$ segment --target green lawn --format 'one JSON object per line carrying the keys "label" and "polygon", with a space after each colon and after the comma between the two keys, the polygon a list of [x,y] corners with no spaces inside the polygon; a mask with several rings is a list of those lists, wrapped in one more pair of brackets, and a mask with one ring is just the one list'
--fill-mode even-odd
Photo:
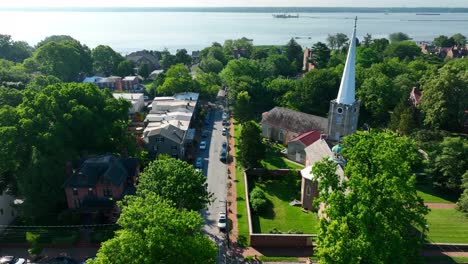
{"label": "green lawn", "polygon": [[[236,173],[236,181],[237,209],[238,229],[239,237],[238,241],[239,245],[244,246],[248,246],[249,244],[248,238],[249,234],[247,214],[245,200],[246,202],[245,195],[245,184],[243,176],[243,170],[240,164],[237,162]],[[235,121],[234,126],[235,133],[234,134],[235,145],[237,146],[240,134],[241,128]],[[235,149],[236,155],[237,157],[237,149]]]}
{"label": "green lawn", "polygon": [[426,217],[429,226],[429,230],[428,237],[430,242],[447,243],[468,243],[468,218],[463,214],[455,209],[432,209]]}
{"label": "green lawn", "polygon": [[455,195],[435,189],[432,185],[428,184],[417,184],[416,187],[418,195],[427,203],[455,203],[458,199]]}
{"label": "green lawn", "polygon": [[468,257],[459,257],[441,256],[425,256],[424,258],[423,256],[424,263],[431,264],[445,264],[464,263],[468,263]]}
{"label": "green lawn", "polygon": [[305,234],[315,234],[318,230],[318,221],[316,213],[310,212],[306,213],[301,210],[301,207],[295,206],[290,206],[289,202],[294,199],[300,200],[300,178],[292,175],[291,176],[269,177],[265,175],[261,181],[256,177],[250,177],[249,179],[251,188],[257,186],[264,190],[266,196],[271,202],[271,208],[261,216],[258,216],[252,213],[252,224],[255,233],[270,233],[270,230],[275,228],[284,233],[288,232],[290,230],[295,230],[300,231]]}
{"label": "green lawn", "polygon": [[287,159],[283,157],[282,158],[281,150],[285,148],[285,147],[279,144],[269,143],[267,143],[266,152],[266,156],[261,162],[262,167],[263,167],[270,170],[277,169],[303,169],[304,167],[295,163],[291,162]]}

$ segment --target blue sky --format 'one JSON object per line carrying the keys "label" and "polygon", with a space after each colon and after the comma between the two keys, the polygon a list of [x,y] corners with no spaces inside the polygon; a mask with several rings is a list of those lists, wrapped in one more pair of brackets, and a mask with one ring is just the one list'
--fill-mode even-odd
{"label": "blue sky", "polygon": [[112,7],[119,6],[148,7],[216,7],[239,6],[294,6],[343,7],[468,7],[468,0],[13,0],[0,0],[0,7],[70,7],[74,6],[81,7],[103,7],[108,6]]}

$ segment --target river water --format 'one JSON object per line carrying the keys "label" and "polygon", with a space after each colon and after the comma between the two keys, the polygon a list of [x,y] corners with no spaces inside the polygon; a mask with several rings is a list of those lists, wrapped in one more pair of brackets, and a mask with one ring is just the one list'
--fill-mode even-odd
{"label": "river water", "polygon": [[411,13],[301,13],[299,18],[281,19],[275,18],[269,13],[230,13],[208,12],[80,12],[0,11],[0,34],[9,34],[16,40],[23,40],[33,45],[48,35],[59,34],[70,35],[92,48],[100,44],[108,45],[122,53],[143,49],[160,50],[167,48],[171,51],[181,48],[185,48],[190,51],[202,49],[215,41],[222,43],[227,39],[246,37],[254,40],[254,45],[286,44],[290,38],[294,38],[303,46],[309,46],[318,41],[325,41],[327,35],[340,32],[351,35],[354,17],[358,16],[357,38],[361,39],[367,32],[374,37],[385,37],[394,32],[405,32],[417,41],[431,40],[435,37],[442,34],[450,36],[456,33],[468,34],[468,13],[443,13],[439,15],[418,15]]}

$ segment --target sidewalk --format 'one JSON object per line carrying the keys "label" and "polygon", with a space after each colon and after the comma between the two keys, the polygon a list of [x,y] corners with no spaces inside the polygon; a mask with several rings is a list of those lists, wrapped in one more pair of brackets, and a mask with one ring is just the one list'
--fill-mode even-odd
{"label": "sidewalk", "polygon": [[235,149],[234,128],[234,119],[232,118],[230,119],[229,136],[230,134],[229,141],[229,156],[230,158],[228,166],[228,183],[230,183],[230,187],[228,190],[228,201],[230,204],[228,208],[229,211],[228,216],[232,223],[232,227],[229,234],[229,239],[232,247],[237,244],[238,232],[237,207],[237,203],[236,199],[237,195],[236,190],[236,160],[235,153],[236,153]]}

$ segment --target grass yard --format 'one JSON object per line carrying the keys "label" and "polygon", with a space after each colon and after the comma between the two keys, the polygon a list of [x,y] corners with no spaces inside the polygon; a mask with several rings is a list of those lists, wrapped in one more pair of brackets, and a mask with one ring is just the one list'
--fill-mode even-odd
{"label": "grass yard", "polygon": [[447,243],[468,243],[468,218],[462,213],[453,208],[451,209],[432,209],[426,217],[428,222],[429,228],[428,238],[430,242]]}
{"label": "grass yard", "polygon": [[[248,238],[249,234],[247,214],[245,200],[246,202],[245,193],[245,184],[243,176],[243,171],[241,165],[237,163],[235,174],[236,172],[236,182],[237,208],[238,230],[238,237],[239,235],[238,241],[239,245],[244,246],[248,246],[249,244]],[[235,132],[234,135],[235,145],[237,146],[240,134],[241,128],[237,122],[234,122],[234,128]],[[237,149],[235,149],[236,155],[237,157]]]}
{"label": "grass yard", "polygon": [[423,256],[424,263],[431,264],[444,264],[463,263],[468,263],[468,257],[459,257],[441,256],[425,256],[424,258]]}
{"label": "grass yard", "polygon": [[301,210],[301,207],[295,206],[290,206],[289,202],[294,199],[300,200],[300,178],[296,176],[282,176],[272,177],[264,176],[261,182],[257,177],[250,177],[250,183],[252,190],[254,186],[260,187],[265,193],[267,199],[271,201],[271,208],[261,216],[252,213],[252,224],[255,233],[270,233],[271,230],[275,229],[285,233],[291,230],[299,231],[305,234],[315,234],[318,230],[318,221],[316,213],[310,212],[306,213]]}
{"label": "grass yard", "polygon": [[270,170],[277,169],[303,169],[304,167],[295,163],[291,162],[287,159],[282,156],[281,151],[285,147],[279,144],[270,143],[266,143],[266,156],[261,162],[262,167],[263,167]]}
{"label": "grass yard", "polygon": [[456,195],[455,195],[435,189],[432,185],[428,184],[417,184],[416,187],[418,195],[423,199],[425,203],[454,203],[458,200],[457,199]]}

